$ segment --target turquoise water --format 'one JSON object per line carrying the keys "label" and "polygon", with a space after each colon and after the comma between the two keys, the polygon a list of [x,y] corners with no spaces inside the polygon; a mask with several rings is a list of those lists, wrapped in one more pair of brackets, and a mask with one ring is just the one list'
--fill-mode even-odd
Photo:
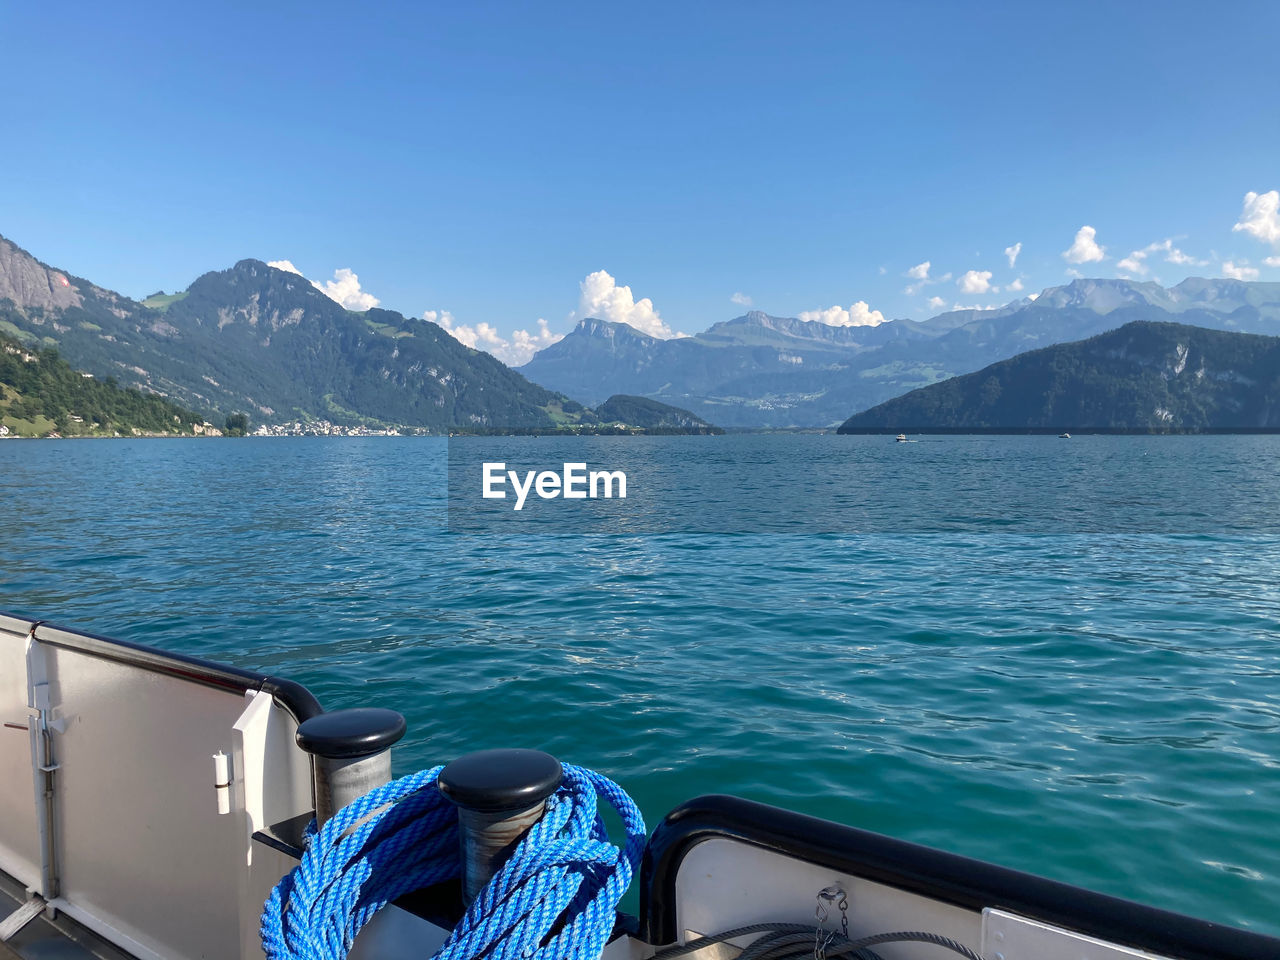
{"label": "turquoise water", "polygon": [[[0,608],[298,679],[328,706],[391,705],[407,715],[411,731],[395,755],[401,773],[486,746],[531,745],[610,774],[635,796],[652,827],[675,804],[697,793],[731,792],[1215,920],[1280,934],[1280,646],[1279,438],[947,438],[897,446],[873,437],[723,437],[594,440],[593,456],[746,465],[745,476],[769,475],[769,464],[815,462],[833,472],[812,489],[774,485],[742,515],[783,533],[692,533],[686,517],[628,537],[449,533],[444,442],[436,439],[292,439],[225,441],[31,441],[0,443]],[[890,504],[876,516],[943,517],[945,533],[891,532],[891,525],[798,524],[808,500],[838,481],[850,505]],[[1081,510],[1081,473],[1108,482],[1104,517],[1082,530],[1065,521]],[[528,439],[503,441],[513,461],[561,452]],[[1001,484],[1000,509],[967,520],[961,506],[991,502]],[[688,497],[732,499],[732,489],[708,484]]]}

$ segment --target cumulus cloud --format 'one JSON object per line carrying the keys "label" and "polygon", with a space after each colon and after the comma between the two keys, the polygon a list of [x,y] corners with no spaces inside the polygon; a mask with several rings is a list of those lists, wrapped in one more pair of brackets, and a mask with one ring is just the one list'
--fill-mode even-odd
{"label": "cumulus cloud", "polygon": [[498,356],[511,366],[518,366],[528,362],[539,351],[563,339],[563,335],[550,332],[546,319],[538,318],[537,323],[538,330],[535,334],[521,328],[512,332],[512,344],[507,348],[505,356]]}
{"label": "cumulus cloud", "polygon": [[1280,256],[1271,256],[1264,258],[1263,263],[1269,267],[1280,267]]}
{"label": "cumulus cloud", "polygon": [[426,320],[437,323],[461,343],[474,349],[489,350],[507,345],[507,341],[501,337],[496,328],[484,322],[473,325],[459,324],[449,310],[426,310],[422,316]]}
{"label": "cumulus cloud", "polygon": [[497,329],[487,322],[480,322],[474,326],[473,346],[478,343],[487,347],[502,347],[508,343],[502,338]]}
{"label": "cumulus cloud", "polygon": [[440,325],[449,331],[454,318],[451,312],[446,310],[440,311],[432,310],[428,310],[423,312],[423,319]]}
{"label": "cumulus cloud", "polygon": [[537,331],[532,333],[524,329],[517,329],[513,331],[509,340],[501,336],[497,328],[485,321],[473,325],[459,324],[449,310],[428,310],[423,313],[423,319],[437,323],[461,343],[472,348],[486,351],[509,366],[516,367],[528,362],[536,352],[562,339],[564,335],[551,333],[546,319],[538,318]]}
{"label": "cumulus cloud", "polygon": [[1005,286],[1006,290],[1012,292],[1018,292],[1024,289],[1022,278],[1017,278]]}
{"label": "cumulus cloud", "polygon": [[941,297],[937,296],[933,296],[928,300],[928,305],[931,310],[941,310],[945,305],[945,300]]}
{"label": "cumulus cloud", "polygon": [[851,306],[849,313],[850,318],[849,325],[858,326],[876,326],[886,321],[881,311],[870,309],[868,304],[864,301],[858,301]]}
{"label": "cumulus cloud", "polygon": [[1086,224],[1079,229],[1070,248],[1062,253],[1062,257],[1070,263],[1079,264],[1094,262],[1099,262],[1105,259],[1105,247],[1099,245],[1096,241],[1096,229]]}
{"label": "cumulus cloud", "polygon": [[362,290],[357,273],[348,268],[335,269],[333,280],[322,283],[311,281],[315,287],[348,310],[362,312],[378,306],[380,302],[378,298]]}
{"label": "cumulus cloud", "polygon": [[668,339],[678,336],[662,319],[649,298],[635,301],[630,286],[619,286],[614,277],[602,269],[588,275],[580,284],[580,297],[578,307],[570,317],[579,319],[594,318],[624,323],[657,338]]}
{"label": "cumulus cloud", "polygon": [[1233,226],[1232,230],[1246,232],[1263,242],[1273,244],[1280,244],[1280,191],[1273,190],[1262,194],[1251,191],[1245,195],[1240,219]]}
{"label": "cumulus cloud", "polygon": [[1007,257],[1010,269],[1014,268],[1017,259],[1022,249],[1022,243],[1019,241],[1013,245],[1004,249],[1004,253]]}
{"label": "cumulus cloud", "polygon": [[736,292],[730,297],[730,301],[735,304],[741,306],[750,307],[753,302],[751,297],[741,292]]}
{"label": "cumulus cloud", "polygon": [[801,321],[817,321],[832,326],[840,327],[853,326],[876,326],[885,322],[883,314],[877,310],[872,310],[866,301],[856,301],[848,310],[838,305],[823,310],[805,311],[798,314]]}
{"label": "cumulus cloud", "polygon": [[[313,286],[348,310],[362,312],[378,306],[380,302],[378,298],[361,289],[359,278],[351,269],[341,268],[334,271],[334,279],[323,283],[312,280],[309,281]],[[288,259],[267,262],[269,266],[302,276],[302,272]]]}
{"label": "cumulus cloud", "polygon": [[952,309],[956,311],[968,310],[977,311],[988,311],[1000,309],[999,305],[990,304],[985,306],[980,304],[965,305],[958,303],[954,303]]}
{"label": "cumulus cloud", "polygon": [[1224,261],[1221,268],[1224,276],[1234,279],[1245,281],[1257,279],[1259,275],[1259,269],[1248,266],[1244,263],[1237,265],[1231,261]]}
{"label": "cumulus cloud", "polygon": [[969,270],[957,280],[957,284],[965,294],[983,294],[994,291],[998,291],[998,287],[993,287],[990,282],[993,275],[991,271]]}

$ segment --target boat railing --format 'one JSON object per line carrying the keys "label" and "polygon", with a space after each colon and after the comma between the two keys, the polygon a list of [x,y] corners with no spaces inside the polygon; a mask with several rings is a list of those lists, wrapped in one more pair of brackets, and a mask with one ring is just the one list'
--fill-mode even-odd
{"label": "boat railing", "polygon": [[[1011,869],[737,797],[713,795],[692,799],[673,810],[655,829],[647,845],[641,872],[641,934],[652,945],[680,943],[760,921],[760,903],[771,903],[770,921],[813,924],[816,895],[837,886],[848,898],[848,928],[859,935],[897,930],[928,930],[974,946],[985,945],[984,956],[1160,956],[1191,960],[1252,960],[1280,957],[1280,941],[1268,936],[1159,909]],[[1023,939],[1022,949],[992,944],[1015,935]],[[1099,946],[1132,948],[1108,953]]]}
{"label": "boat railing", "polygon": [[0,867],[57,910],[140,958],[259,956],[255,922],[271,886],[294,864],[288,857],[251,839],[254,832],[308,813],[313,807],[310,760],[293,742],[298,723],[322,711],[314,697],[297,683],[0,613],[0,782]]}

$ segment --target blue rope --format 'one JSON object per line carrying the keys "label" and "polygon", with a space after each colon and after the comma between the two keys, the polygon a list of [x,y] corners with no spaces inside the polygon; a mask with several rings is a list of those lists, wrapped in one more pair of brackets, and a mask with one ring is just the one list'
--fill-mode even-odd
{"label": "blue rope", "polygon": [[[434,960],[598,960],[612,931],[616,909],[639,862],[647,838],[640,811],[619,786],[595,772],[565,763],[562,787],[547,801],[547,811],[476,897]],[[458,877],[461,870],[456,808],[437,790],[438,766],[389,783],[340,810],[317,832],[314,819],[306,831],[306,850],[300,864],[274,887],[262,913],[260,933],[267,960],[343,960],[361,928],[386,904],[409,892]],[[596,799],[603,799],[621,816],[627,836],[622,851],[609,841]]]}

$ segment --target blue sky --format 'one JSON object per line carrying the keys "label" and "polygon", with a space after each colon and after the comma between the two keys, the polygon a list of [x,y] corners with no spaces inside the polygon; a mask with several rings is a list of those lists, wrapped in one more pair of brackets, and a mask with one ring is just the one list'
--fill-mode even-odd
{"label": "blue sky", "polygon": [[[1280,72],[1274,68],[1280,4],[761,3],[297,5],[37,5],[0,3],[0,77],[8,94],[0,166],[0,231],[44,260],[134,296],[183,288],[198,275],[248,257],[291,262],[312,280],[333,283],[335,270],[352,270],[364,295],[410,315],[449,311],[456,330],[508,357],[517,353],[513,331],[564,333],[586,307],[656,330],[691,333],[744,311],[731,297],[778,315],[924,317],[956,305],[999,303],[1070,279],[1068,272],[1177,281],[1189,275],[1280,277],[1270,192],[1280,188]],[[1063,256],[1087,225],[1106,259],[1071,262]],[[360,306],[350,276],[330,289]],[[1249,230],[1239,229],[1248,193],[1256,193]],[[928,260],[927,285],[906,276]],[[1004,250],[1022,244],[1012,268]]]}

